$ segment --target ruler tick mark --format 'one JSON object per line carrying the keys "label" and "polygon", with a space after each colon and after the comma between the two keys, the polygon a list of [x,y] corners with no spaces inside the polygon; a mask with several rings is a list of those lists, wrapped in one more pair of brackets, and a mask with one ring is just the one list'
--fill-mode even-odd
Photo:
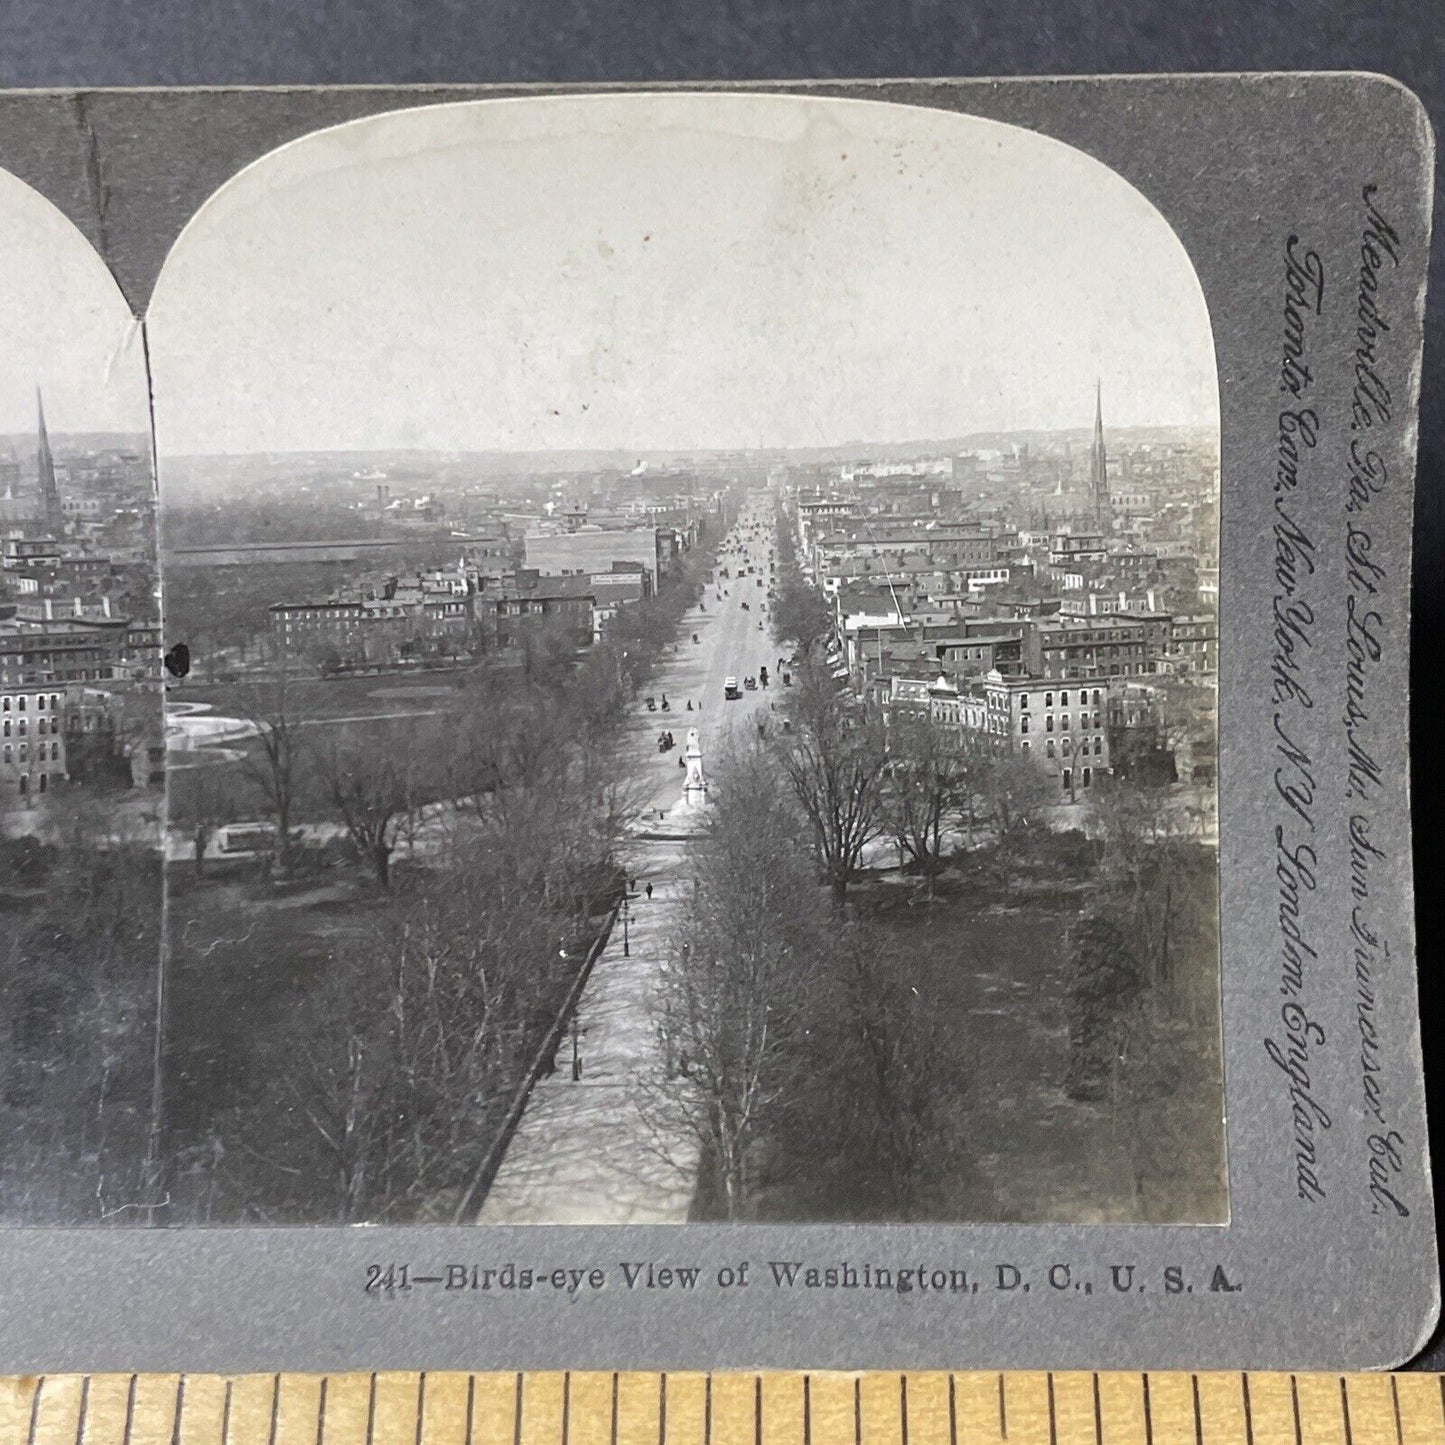
{"label": "ruler tick mark", "polygon": [[524,1375],[518,1371],[515,1382],[514,1414],[513,1445],[520,1445],[521,1440],[524,1402]]}
{"label": "ruler tick mark", "polygon": [[618,1372],[614,1371],[611,1380],[610,1440],[612,1445],[617,1445],[618,1440],[619,1378]]}
{"label": "ruler tick mark", "polygon": [[950,1445],[957,1445],[958,1439],[956,1399],[956,1375],[951,1371],[948,1378],[949,1437]]}
{"label": "ruler tick mark", "polygon": [[1302,1430],[1297,1383],[1297,1376],[1290,1374],[1290,1386],[1294,1427],[1295,1445],[1303,1445],[1302,1436]]}
{"label": "ruler tick mark", "polygon": [[998,1376],[998,1407],[1001,1439],[1008,1440],[1008,1430],[1004,1375],[1001,1371]]}
{"label": "ruler tick mark", "polygon": [[76,1445],[84,1445],[88,1414],[91,1378],[88,1374],[83,1378],[80,1407],[77,1424],[76,1435]]}
{"label": "ruler tick mark", "polygon": [[754,1437],[755,1445],[763,1445],[762,1377],[760,1373],[755,1379],[754,1400]]}
{"label": "ruler tick mark", "polygon": [[1146,1445],[1153,1445],[1153,1432],[1149,1377],[1148,1372],[1143,1372],[1142,1380],[1143,1411],[1145,1430]]}
{"label": "ruler tick mark", "polygon": [[1395,1432],[1397,1445],[1403,1445],[1403,1433],[1400,1406],[1396,1378],[1391,1374],[1390,1382]]}
{"label": "ruler tick mark", "polygon": [[[33,1392],[28,1432],[28,1445],[35,1445],[38,1428],[38,1422],[41,1396],[45,1383],[45,1376],[41,1376],[37,1379],[34,1394]],[[127,1415],[125,1438],[128,1443],[130,1432],[129,1415]],[[132,1376],[132,1390],[134,1378]]]}
{"label": "ruler tick mark", "polygon": [[[135,1406],[138,1382],[137,1374],[131,1374],[128,1385],[126,1408],[122,1440],[124,1445],[131,1445],[133,1430]],[[274,1442],[274,1425],[272,1438]]]}
{"label": "ruler tick mark", "polygon": [[704,1424],[704,1445],[711,1445],[713,1404],[712,1393],[712,1376],[710,1372],[705,1379]]}
{"label": "ruler tick mark", "polygon": [[666,1439],[667,1393],[667,1372],[661,1372],[659,1379],[659,1433],[658,1437],[659,1445],[665,1445]]}
{"label": "ruler tick mark", "polygon": [[1058,1445],[1054,1377],[1053,1372],[1049,1371],[1046,1376],[1050,1445]]}
{"label": "ruler tick mark", "polygon": [[1094,1419],[1095,1445],[1103,1445],[1103,1435],[1100,1382],[1098,1372],[1094,1371],[1092,1377],[1092,1388]]}
{"label": "ruler tick mark", "polygon": [[230,1445],[230,1428],[233,1392],[233,1382],[229,1377],[225,1382],[223,1394],[223,1404],[221,1438],[222,1445]]}
{"label": "ruler tick mark", "polygon": [[1252,1407],[1248,1375],[1242,1372],[1241,1377],[1246,1437],[1246,1445],[1254,1445],[1254,1436],[1252,1414]]}
{"label": "ruler tick mark", "polygon": [[1353,1445],[1353,1435],[1351,1415],[1345,1376],[1340,1376],[1340,1387],[1342,1418],[1344,1430],[1345,1445]]}
{"label": "ruler tick mark", "polygon": [[863,1430],[861,1404],[861,1377],[855,1377],[854,1392],[854,1411],[855,1445],[862,1445],[863,1435]]}
{"label": "ruler tick mark", "polygon": [[[279,1402],[281,1382],[281,1377],[278,1372],[273,1378],[273,1390],[268,1435],[268,1445],[275,1445],[277,1435],[279,1412]],[[370,1437],[370,1423],[368,1423],[368,1440]],[[127,1440],[130,1433],[127,1429]]]}
{"label": "ruler tick mark", "polygon": [[415,1445],[422,1445],[425,1407],[427,1371],[419,1371],[416,1416]]}
{"label": "ruler tick mark", "polygon": [[172,1445],[180,1445],[181,1437],[181,1424],[184,1407],[187,1376],[183,1374],[178,1377],[177,1384],[171,1437]]}
{"label": "ruler tick mark", "polygon": [[811,1445],[811,1375],[803,1374],[803,1437],[804,1445]]}
{"label": "ruler tick mark", "polygon": [[1204,1445],[1201,1406],[1198,1377],[1197,1373],[1191,1373],[1191,1384],[1195,1441],[1195,1445]]}
{"label": "ruler tick mark", "polygon": [[375,1372],[371,1372],[369,1379],[368,1407],[366,1437],[367,1445],[373,1445],[376,1409],[377,1385],[377,1376]]}
{"label": "ruler tick mark", "polygon": [[[323,1445],[328,1394],[329,1376],[323,1376],[320,1383],[316,1436],[316,1445]],[[179,1445],[178,1438],[173,1445]]]}
{"label": "ruler tick mark", "polygon": [[475,1394],[476,1377],[474,1372],[468,1375],[468,1385],[466,1411],[465,1445],[473,1445]]}

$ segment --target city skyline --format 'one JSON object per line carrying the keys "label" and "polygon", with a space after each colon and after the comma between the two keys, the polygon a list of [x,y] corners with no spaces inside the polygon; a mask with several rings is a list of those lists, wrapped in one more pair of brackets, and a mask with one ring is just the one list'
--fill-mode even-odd
{"label": "city skyline", "polygon": [[463,103],[369,118],[300,140],[260,160],[218,191],[184,230],[162,272],[148,317],[161,456],[432,449],[455,452],[762,450],[829,447],[1088,425],[1093,379],[1102,378],[1114,426],[1217,426],[1218,402],[1210,325],[1197,278],[1178,238],[1143,196],[1109,168],[1061,142],[996,122],[885,105],[785,97],[673,95]]}

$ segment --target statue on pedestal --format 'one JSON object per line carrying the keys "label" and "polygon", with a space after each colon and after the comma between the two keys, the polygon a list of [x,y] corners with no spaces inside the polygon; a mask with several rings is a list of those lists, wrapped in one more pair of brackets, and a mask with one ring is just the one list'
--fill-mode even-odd
{"label": "statue on pedestal", "polygon": [[703,769],[703,759],[698,729],[692,728],[687,731],[683,758],[686,769],[684,788],[684,797],[688,802],[696,804],[701,802],[707,786]]}

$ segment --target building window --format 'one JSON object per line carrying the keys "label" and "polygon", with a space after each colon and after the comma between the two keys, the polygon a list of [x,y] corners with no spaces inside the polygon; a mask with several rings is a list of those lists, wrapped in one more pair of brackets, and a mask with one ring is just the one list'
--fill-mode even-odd
{"label": "building window", "polygon": [[1030,729],[1030,718],[1026,715],[1021,718],[1021,732],[1027,734]]}
{"label": "building window", "polygon": [[1031,746],[1029,740],[1025,739],[1021,745],[1021,750],[1024,752],[1028,752]]}
{"label": "building window", "polygon": [[1021,695],[1020,704],[1021,709],[1027,710],[1029,706],[1029,695],[1025,693]]}
{"label": "building window", "polygon": [[1060,725],[1062,730],[1067,731],[1070,726],[1070,716],[1066,713],[1061,716]]}
{"label": "building window", "polygon": [[1048,715],[1045,722],[1046,732],[1054,732],[1054,717],[1051,715]]}
{"label": "building window", "polygon": [[1061,693],[1060,703],[1062,707],[1067,708],[1069,705],[1069,693],[1065,691]]}
{"label": "building window", "polygon": [[1046,743],[1046,754],[1051,759],[1055,757],[1055,747],[1053,739],[1049,739]]}
{"label": "building window", "polygon": [[1045,694],[1045,704],[1046,708],[1052,708],[1054,704],[1053,703],[1054,694],[1051,692]]}

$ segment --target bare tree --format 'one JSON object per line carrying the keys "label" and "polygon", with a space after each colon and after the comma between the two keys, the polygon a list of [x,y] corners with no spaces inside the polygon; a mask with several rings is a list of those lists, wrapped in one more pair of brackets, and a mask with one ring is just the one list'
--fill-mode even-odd
{"label": "bare tree", "polygon": [[422,781],[410,726],[388,728],[383,735],[334,744],[321,762],[321,777],[329,800],[358,853],[371,869],[379,888],[389,889],[391,858],[404,828],[423,800]]}
{"label": "bare tree", "polygon": [[829,1087],[825,1105],[846,1118],[847,1138],[842,1147],[858,1180],[867,1179],[889,1207],[889,1218],[906,1218],[920,1206],[929,1180],[948,1171],[957,1142],[949,1138],[947,1114],[963,1096],[961,1063],[965,1041],[954,1024],[949,1034],[891,953],[869,927],[852,922],[830,938],[827,966],[827,1009],[814,1009],[814,1027],[829,1044],[832,1067],[823,1066]]}
{"label": "bare tree", "polygon": [[241,770],[262,794],[274,822],[273,867],[282,872],[288,866],[291,852],[291,817],[300,781],[299,765],[304,749],[302,721],[290,695],[286,656],[282,656],[260,691],[242,699],[240,710],[255,729],[257,749],[245,748],[240,764]]}
{"label": "bare tree", "polygon": [[319,1195],[330,1200],[332,1216],[345,1222],[449,1218],[476,1164],[487,1153],[537,1040],[537,1006],[549,997],[559,919],[540,907],[511,858],[488,847],[447,878],[450,885],[392,919],[376,938],[350,950],[310,999],[281,1055],[282,1083],[300,1126],[288,1155],[298,1163],[308,1209]]}
{"label": "bare tree", "polygon": [[889,760],[886,797],[888,821],[901,850],[926,879],[928,898],[934,898],[937,878],[945,866],[944,838],[950,825],[962,818],[979,780],[983,759],[970,734],[925,717],[899,719],[888,729]]}
{"label": "bare tree", "polygon": [[1050,780],[1042,768],[1024,754],[999,753],[989,757],[984,770],[984,806],[994,830],[996,861],[1005,896],[1011,892],[1015,875],[1024,861],[1037,853],[1039,840],[1047,829],[1045,811],[1052,797]]}
{"label": "bare tree", "polygon": [[753,749],[714,766],[716,805],[704,836],[691,848],[688,861],[695,874],[694,896],[659,980],[654,1007],[664,1077],[659,1099],[666,1116],[698,1141],[724,1215],[731,1220],[745,1217],[753,1198],[755,1145],[772,1112],[793,1095],[817,941],[815,889],[800,861],[800,828],[766,753]]}
{"label": "bare tree", "polygon": [[888,754],[880,722],[837,692],[821,669],[805,667],[792,707],[792,730],[781,737],[780,753],[783,769],[794,796],[810,824],[817,857],[837,907],[841,908],[865,847],[886,828],[883,789]]}
{"label": "bare tree", "polygon": [[1192,845],[1198,845],[1202,832],[1202,819],[1186,810],[1180,796],[1167,788],[1144,786],[1114,779],[1101,786],[1093,802],[1104,840],[1103,868],[1122,895],[1122,904],[1154,981],[1166,985],[1172,978],[1171,945],[1179,879]]}
{"label": "bare tree", "polygon": [[169,820],[185,830],[189,836],[194,850],[194,862],[196,877],[205,877],[205,853],[216,830],[232,818],[234,805],[227,769],[223,766],[204,762],[196,767],[171,770],[168,776],[167,805]]}

